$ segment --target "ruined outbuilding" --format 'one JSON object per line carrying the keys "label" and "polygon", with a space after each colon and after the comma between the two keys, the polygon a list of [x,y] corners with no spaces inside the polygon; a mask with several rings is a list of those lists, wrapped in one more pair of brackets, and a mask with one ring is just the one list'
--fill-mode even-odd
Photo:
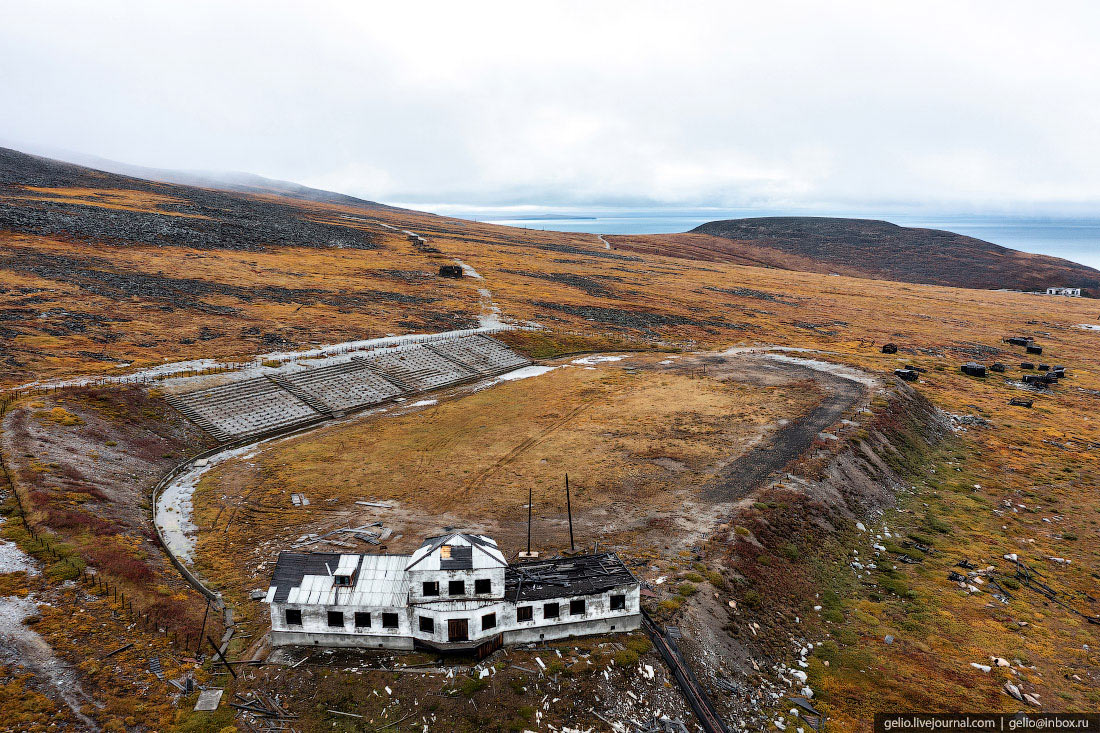
{"label": "ruined outbuilding", "polygon": [[484,652],[505,644],[526,643],[577,636],[636,630],[641,622],[639,581],[613,552],[509,564],[495,542],[487,536],[454,532],[427,539],[412,555],[386,555],[280,552],[265,601],[270,605],[273,645],[310,645]]}
{"label": "ruined outbuilding", "polygon": [[969,362],[961,366],[961,372],[969,376],[980,377],[986,377],[986,368],[984,365],[973,362]]}

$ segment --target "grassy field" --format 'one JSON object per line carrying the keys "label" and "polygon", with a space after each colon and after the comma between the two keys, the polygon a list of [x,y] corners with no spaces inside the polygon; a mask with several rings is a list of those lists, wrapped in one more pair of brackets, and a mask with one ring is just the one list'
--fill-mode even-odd
{"label": "grassy field", "polygon": [[[265,570],[279,552],[305,532],[320,532],[382,520],[395,532],[387,550],[409,552],[424,538],[453,525],[493,535],[509,556],[525,548],[528,490],[533,493],[534,546],[546,553],[569,548],[564,479],[569,474],[577,544],[612,544],[635,556],[675,555],[707,530],[715,511],[700,491],[722,465],[774,431],[779,420],[796,417],[821,399],[813,385],[797,382],[764,387],[698,376],[702,367],[662,356],[635,354],[618,361],[575,364],[566,359],[548,373],[471,392],[464,390],[433,404],[358,419],[274,444],[254,457],[226,462],[203,478],[194,500],[200,532],[198,563],[203,572],[239,594],[265,582]],[[384,511],[355,505],[358,500],[385,501],[395,507]],[[311,500],[308,507],[292,506],[290,493],[303,493]]]}

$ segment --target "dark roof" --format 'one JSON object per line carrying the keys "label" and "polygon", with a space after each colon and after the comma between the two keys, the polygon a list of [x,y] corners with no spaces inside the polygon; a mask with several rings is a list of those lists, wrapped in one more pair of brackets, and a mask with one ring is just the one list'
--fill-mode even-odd
{"label": "dark roof", "polygon": [[467,570],[472,569],[473,565],[472,559],[473,555],[473,547],[469,546],[452,546],[450,552],[450,558],[440,558],[440,568],[446,570]]}
{"label": "dark roof", "polygon": [[617,587],[639,582],[614,552],[510,564],[505,571],[505,598],[514,601],[537,600],[603,593]]}
{"label": "dark roof", "polygon": [[291,589],[300,585],[304,575],[326,575],[335,570],[339,563],[341,553],[299,553],[283,551],[279,555],[272,577],[271,585],[277,588],[273,598],[273,602],[285,602]]}
{"label": "dark roof", "polygon": [[452,555],[450,560],[440,559],[441,569],[454,570],[471,569],[473,565],[472,560],[472,550],[474,546],[481,547],[490,547],[499,552],[499,548],[493,543],[485,540],[478,536],[457,531],[426,538],[420,548],[428,548],[426,553],[406,568],[410,569],[443,545],[447,543],[455,537],[459,537],[470,543],[470,547],[458,546],[453,546],[451,551]]}

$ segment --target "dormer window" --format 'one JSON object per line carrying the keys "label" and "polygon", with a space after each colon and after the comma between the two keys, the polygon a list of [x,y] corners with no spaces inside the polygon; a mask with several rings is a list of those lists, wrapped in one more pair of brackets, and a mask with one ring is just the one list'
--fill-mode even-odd
{"label": "dormer window", "polygon": [[348,587],[352,584],[350,575],[334,575],[334,586],[339,587]]}
{"label": "dormer window", "polygon": [[451,545],[444,545],[440,547],[440,559],[447,560],[451,559]]}

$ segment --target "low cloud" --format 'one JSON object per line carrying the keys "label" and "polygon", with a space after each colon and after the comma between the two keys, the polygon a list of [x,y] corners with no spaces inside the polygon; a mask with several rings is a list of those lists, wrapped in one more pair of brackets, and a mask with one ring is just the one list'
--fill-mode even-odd
{"label": "low cloud", "polygon": [[1100,123],[1100,49],[1093,38],[1100,16],[1096,3],[1063,2],[1057,10],[1026,2],[651,3],[635,2],[342,4],[200,3],[24,3],[0,2],[0,94],[6,108],[0,136],[29,147],[52,146],[153,167],[248,171],[383,201],[485,205],[646,205],[831,209],[888,206],[941,211],[1078,214],[1100,203],[1100,149],[1093,140]]}

